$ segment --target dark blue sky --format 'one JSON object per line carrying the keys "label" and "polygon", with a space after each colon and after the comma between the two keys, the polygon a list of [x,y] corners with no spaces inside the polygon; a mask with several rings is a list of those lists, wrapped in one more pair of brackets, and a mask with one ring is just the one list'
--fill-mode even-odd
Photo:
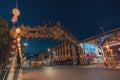
{"label": "dark blue sky", "polygon": [[[120,0],[18,0],[18,5],[21,12],[21,14],[19,17],[19,19],[18,24],[22,24],[32,26],[39,25],[37,24],[42,25],[44,21],[45,23],[50,22],[48,21],[55,22],[60,21],[63,27],[69,31],[80,40],[82,40],[96,35],[102,32],[100,28],[100,26],[103,26],[106,32],[107,31],[116,28],[118,28],[120,25]],[[49,47],[53,46],[57,43],[56,41],[39,39],[39,40],[34,39],[32,40],[24,40],[29,43],[27,44],[29,45],[26,49],[27,51],[32,52],[36,52],[40,50],[49,48]],[[0,14],[3,18],[7,20],[7,21],[10,25],[14,25],[9,21],[11,21],[12,15],[11,11],[15,6],[15,0],[0,0]],[[33,50],[30,49],[32,48]]]}

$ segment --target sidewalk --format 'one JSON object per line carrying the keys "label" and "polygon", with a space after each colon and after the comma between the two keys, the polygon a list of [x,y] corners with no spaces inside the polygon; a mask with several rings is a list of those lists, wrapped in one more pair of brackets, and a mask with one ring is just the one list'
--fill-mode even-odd
{"label": "sidewalk", "polygon": [[116,70],[114,69],[120,70],[120,66],[117,66],[114,68],[110,66],[100,65],[89,65],[87,66],[78,66],[76,67],[85,68],[93,68],[106,69],[113,69]]}
{"label": "sidewalk", "polygon": [[89,68],[94,69],[107,69],[120,70],[120,66],[117,66],[114,68],[110,66],[107,66],[107,67],[104,65],[100,65],[102,64],[98,65],[89,65],[85,66],[77,65],[68,66],[64,65],[57,65],[53,67],[67,67],[65,68],[70,67],[82,68],[86,68],[87,70],[87,68],[91,69]]}

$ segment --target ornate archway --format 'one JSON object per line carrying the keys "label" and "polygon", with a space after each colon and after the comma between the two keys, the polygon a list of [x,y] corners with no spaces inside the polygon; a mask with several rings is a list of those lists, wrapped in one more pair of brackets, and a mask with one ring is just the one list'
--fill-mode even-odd
{"label": "ornate archway", "polygon": [[22,37],[30,39],[28,38],[50,38],[55,40],[64,42],[68,42],[74,45],[79,47],[80,48],[82,47],[78,46],[79,40],[75,38],[72,34],[68,32],[64,29],[63,28],[62,26],[61,28],[61,24],[59,22],[55,24],[46,24],[43,26],[37,26],[33,27],[27,26],[22,25],[16,28],[17,27],[13,27],[10,31],[10,34],[12,38],[11,49],[11,54],[14,55],[11,59],[10,57],[10,60],[13,67],[15,64],[17,54],[19,54],[21,60],[22,60],[22,56],[21,45],[21,39]]}
{"label": "ornate archway", "polygon": [[[46,24],[43,26],[37,26],[33,27],[27,26],[22,25],[17,28],[15,27],[12,28],[10,33],[13,38],[19,37],[32,38],[51,38],[55,40],[62,41],[67,41],[75,45],[78,45],[76,44],[80,41],[79,40],[75,38],[72,34],[67,32],[66,30],[61,27],[60,23],[56,23],[58,24],[50,24],[46,25]],[[20,30],[20,34],[16,35],[15,30],[19,28]]]}

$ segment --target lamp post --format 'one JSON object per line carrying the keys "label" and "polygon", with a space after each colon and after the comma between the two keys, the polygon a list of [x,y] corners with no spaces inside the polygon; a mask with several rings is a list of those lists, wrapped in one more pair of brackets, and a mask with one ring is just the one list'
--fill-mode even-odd
{"label": "lamp post", "polygon": [[50,48],[48,48],[48,57],[50,60]]}
{"label": "lamp post", "polygon": [[51,60],[50,49],[49,47],[48,50],[48,56],[49,66],[51,62]]}

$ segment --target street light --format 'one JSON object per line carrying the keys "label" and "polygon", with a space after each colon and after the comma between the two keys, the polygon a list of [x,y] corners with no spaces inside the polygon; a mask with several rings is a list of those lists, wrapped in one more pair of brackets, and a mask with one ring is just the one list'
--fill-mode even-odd
{"label": "street light", "polygon": [[29,44],[25,43],[24,42],[24,46],[27,46]]}
{"label": "street light", "polygon": [[46,49],[48,50],[49,57],[50,59],[50,48]]}
{"label": "street light", "polygon": [[48,51],[50,51],[50,48],[48,48]]}
{"label": "street light", "polygon": [[49,66],[51,62],[51,60],[50,49],[51,48],[46,49],[48,50],[48,56]]}

